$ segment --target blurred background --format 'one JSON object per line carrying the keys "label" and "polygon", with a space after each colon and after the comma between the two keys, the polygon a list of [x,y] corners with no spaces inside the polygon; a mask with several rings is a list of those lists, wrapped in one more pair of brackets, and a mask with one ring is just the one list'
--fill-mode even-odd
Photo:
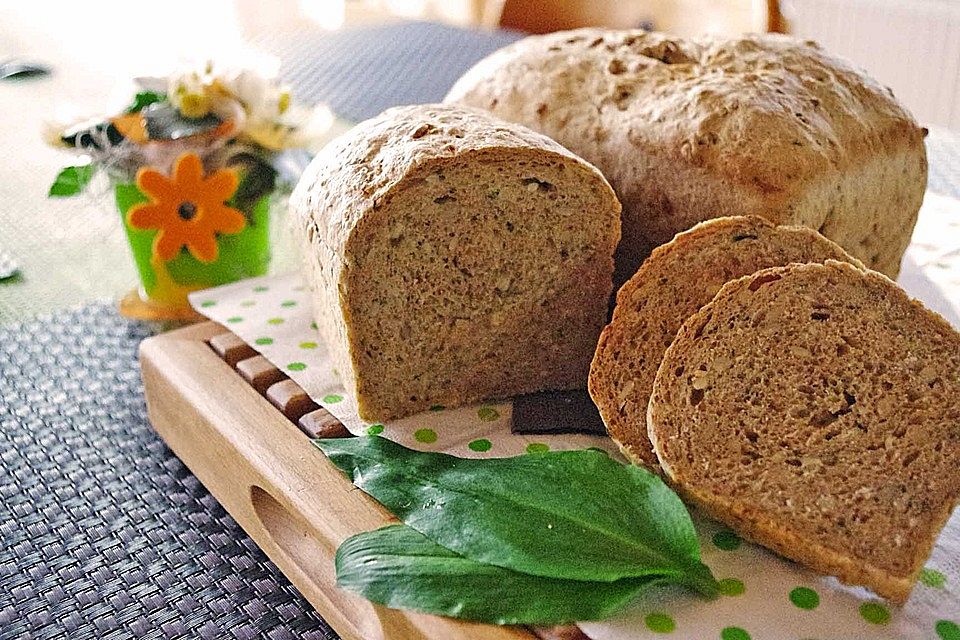
{"label": "blurred background", "polygon": [[[338,118],[330,135],[391,105],[441,99],[454,80],[477,59],[525,34],[586,26],[639,27],[685,35],[776,31],[816,40],[832,52],[848,58],[891,88],[922,123],[936,133],[927,140],[932,154],[942,159],[931,165],[931,189],[944,176],[960,175],[958,154],[937,151],[960,146],[960,3],[956,0],[175,0],[153,3],[104,1],[6,0],[0,4],[0,64],[19,61],[38,62],[53,71],[49,76],[10,80],[0,85],[0,132],[6,153],[0,164],[0,273],[7,257],[19,268],[19,276],[0,276],[0,323],[125,293],[136,280],[112,197],[46,199],[47,188],[69,157],[43,143],[44,128],[50,120],[65,122],[93,114],[116,113],[130,101],[132,77],[165,73],[184,60],[231,59],[251,50],[272,55],[296,98],[307,104],[328,104]],[[290,270],[296,264],[277,237],[273,271]]]}
{"label": "blurred background", "polygon": [[56,47],[91,72],[120,78],[141,72],[146,65],[168,63],[172,52],[191,57],[199,50],[215,52],[279,32],[318,29],[333,30],[401,20],[422,20],[483,29],[509,28],[529,33],[540,33],[583,26],[640,27],[684,35],[778,31],[814,39],[834,53],[849,58],[890,87],[921,121],[960,129],[960,3],[955,0],[269,0],[209,0],[202,2],[173,0],[140,9],[128,3],[97,1],[66,3],[49,0],[6,1],[0,9],[0,54],[11,55],[31,49],[31,43]]}

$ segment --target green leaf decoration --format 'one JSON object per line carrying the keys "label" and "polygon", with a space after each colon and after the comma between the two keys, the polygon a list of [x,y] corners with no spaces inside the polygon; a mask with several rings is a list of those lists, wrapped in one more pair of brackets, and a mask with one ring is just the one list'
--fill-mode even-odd
{"label": "green leaf decoration", "polygon": [[718,595],[718,585],[710,571],[700,560],[700,551],[694,527],[682,502],[658,477],[638,467],[622,465],[598,450],[537,453],[508,458],[472,460],[436,453],[417,452],[376,436],[313,441],[337,467],[346,473],[357,487],[374,497],[402,521],[435,542],[468,559],[542,577],[586,581],[612,582],[627,578],[657,576],[688,586],[710,597]]}
{"label": "green leaf decoration", "polygon": [[48,197],[66,197],[73,196],[83,191],[83,190],[91,180],[95,172],[95,167],[92,165],[79,165],[77,166],[69,166],[60,171],[48,192]]}
{"label": "green leaf decoration", "polygon": [[538,577],[476,562],[459,556],[405,525],[392,525],[375,531],[362,533],[346,540],[336,551],[336,569],[338,586],[387,607],[408,609],[494,624],[557,624],[608,617],[621,609],[659,579],[649,577],[607,582],[586,582]]}
{"label": "green leaf decoration", "polygon": [[136,93],[132,103],[125,110],[127,114],[139,112],[146,106],[159,102],[165,101],[168,97],[163,93],[148,91],[141,91],[141,92]]}

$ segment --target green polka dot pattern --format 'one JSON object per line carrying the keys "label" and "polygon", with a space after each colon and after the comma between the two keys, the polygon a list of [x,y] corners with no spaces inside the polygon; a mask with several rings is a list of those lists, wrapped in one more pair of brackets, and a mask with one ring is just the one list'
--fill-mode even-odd
{"label": "green polka dot pattern", "polygon": [[671,616],[661,612],[653,612],[646,615],[644,621],[648,629],[657,633],[670,633],[675,630],[676,626],[675,622]]}
{"label": "green polka dot pattern", "polygon": [[819,594],[814,590],[810,588],[801,586],[793,589],[789,594],[790,601],[798,608],[806,610],[811,610],[815,609],[819,606],[820,602]]}
{"label": "green polka dot pattern", "polygon": [[260,293],[265,292],[269,290],[269,287],[261,285],[253,288],[253,292]]}
{"label": "green polka dot pattern", "polygon": [[960,627],[957,623],[947,620],[939,620],[935,626],[936,633],[940,640],[960,640]]}
{"label": "green polka dot pattern", "polygon": [[720,634],[720,640],[751,640],[750,634],[745,630],[743,628],[730,626],[723,629]]}
{"label": "green polka dot pattern", "polygon": [[865,602],[859,606],[859,611],[862,618],[871,624],[882,625],[889,623],[890,619],[890,613],[886,606],[880,603],[874,602]]}
{"label": "green polka dot pattern", "polygon": [[500,416],[497,410],[492,407],[485,406],[478,409],[478,416],[481,421],[489,422],[496,421]]}
{"label": "green polka dot pattern", "polygon": [[723,530],[714,534],[712,538],[713,544],[718,548],[722,550],[729,551],[735,550],[739,548],[741,544],[741,539],[732,530]]}
{"label": "green polka dot pattern", "polygon": [[[837,637],[877,640],[900,631],[900,624],[931,640],[960,640],[960,620],[952,608],[940,606],[918,616],[911,607],[902,611],[880,598],[846,590],[836,591],[830,582],[820,582],[793,565],[779,560],[743,540],[729,525],[705,523],[697,526],[707,564],[715,565],[720,597],[697,606],[695,612],[653,593],[634,604],[634,634],[648,638],[696,638],[700,640],[745,640],[786,637],[794,640]],[[467,458],[509,457],[525,451],[527,455],[551,457],[551,451],[594,449],[616,456],[606,442],[543,435],[517,436],[501,425],[510,414],[509,406],[492,399],[472,406],[452,408],[438,404],[428,407],[431,413],[397,424],[372,423],[356,415],[354,403],[343,386],[311,315],[311,299],[301,288],[288,283],[261,280],[264,286],[241,285],[231,298],[207,291],[193,295],[194,306],[238,335],[298,382],[321,404],[338,415],[353,434],[397,438],[405,446],[426,451],[440,451]],[[939,603],[955,597],[956,573],[932,559],[920,573],[916,592],[921,599]]]}
{"label": "green polka dot pattern", "polygon": [[468,445],[468,448],[473,451],[478,452],[484,452],[489,451],[492,447],[492,443],[487,439],[479,439],[471,441]]}
{"label": "green polka dot pattern", "polygon": [[426,428],[418,429],[414,434],[414,439],[418,442],[427,444],[436,442],[438,438],[437,434],[434,430]]}
{"label": "green polka dot pattern", "polygon": [[740,579],[734,578],[726,578],[719,581],[718,585],[721,594],[728,596],[737,596],[742,595],[745,591],[745,585]]}
{"label": "green polka dot pattern", "polygon": [[946,577],[942,572],[929,568],[924,568],[921,573],[919,578],[920,582],[926,586],[939,589],[943,589],[946,583]]}

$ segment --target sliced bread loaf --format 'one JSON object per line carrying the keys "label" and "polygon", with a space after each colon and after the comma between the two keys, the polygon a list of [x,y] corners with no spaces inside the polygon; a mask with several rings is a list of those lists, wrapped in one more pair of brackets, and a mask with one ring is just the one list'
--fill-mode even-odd
{"label": "sliced bread loaf", "polygon": [[825,264],[792,265],[768,269],[726,284],[711,302],[685,322],[663,360],[655,380],[648,416],[649,434],[663,469],[682,494],[747,537],[823,573],[837,576],[846,583],[863,585],[896,602],[905,601],[960,493],[960,336],[944,320],[912,300],[887,277],[830,260]]}
{"label": "sliced bread loaf", "polygon": [[440,105],[398,107],[363,123],[329,145],[314,159],[292,196],[291,204],[303,242],[307,272],[314,288],[316,321],[348,390],[356,396],[361,418],[378,421],[415,413],[435,405],[454,405],[546,389],[583,388],[599,332],[605,322],[612,283],[613,255],[619,236],[619,202],[599,171],[543,135],[469,108]]}
{"label": "sliced bread loaf", "polygon": [[465,74],[450,91],[446,100],[490,110],[494,115],[539,130],[597,166],[611,182],[623,204],[623,240],[617,256],[619,283],[630,277],[650,250],[700,221],[714,217],[746,214],[761,215],[776,223],[813,227],[869,266],[894,278],[912,233],[928,176],[922,129],[886,88],[847,62],[822,50],[816,43],[774,34],[685,38],[639,30],[616,31],[590,28],[528,37],[490,55]]}
{"label": "sliced bread loaf", "polygon": [[859,263],[836,244],[809,228],[777,226],[757,216],[715,218],[677,235],[672,241],[657,248],[633,277],[619,290],[612,321],[602,332],[589,375],[589,391],[600,412],[609,433],[629,459],[657,471],[660,467],[647,436],[646,413],[653,382],[664,353],[684,321],[713,298],[722,285],[729,281],[768,267],[836,259]]}

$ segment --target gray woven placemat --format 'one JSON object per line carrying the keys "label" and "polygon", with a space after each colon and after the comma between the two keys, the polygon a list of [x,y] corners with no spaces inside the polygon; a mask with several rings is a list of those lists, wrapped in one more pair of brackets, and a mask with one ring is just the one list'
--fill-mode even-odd
{"label": "gray woven placemat", "polygon": [[152,331],[148,326],[120,319],[110,303],[86,306],[57,316],[0,328],[0,540],[0,638],[337,638],[265,555],[153,432],[147,420],[136,350],[140,341]]}
{"label": "gray woven placemat", "polygon": [[331,33],[315,30],[278,34],[256,40],[254,45],[277,56],[281,62],[281,74],[290,84],[297,99],[306,103],[325,103],[340,117],[355,122],[376,116],[386,108],[404,104],[439,102],[458,78],[477,61],[493,51],[521,37],[520,33],[505,31],[472,31],[434,23],[408,22]]}

